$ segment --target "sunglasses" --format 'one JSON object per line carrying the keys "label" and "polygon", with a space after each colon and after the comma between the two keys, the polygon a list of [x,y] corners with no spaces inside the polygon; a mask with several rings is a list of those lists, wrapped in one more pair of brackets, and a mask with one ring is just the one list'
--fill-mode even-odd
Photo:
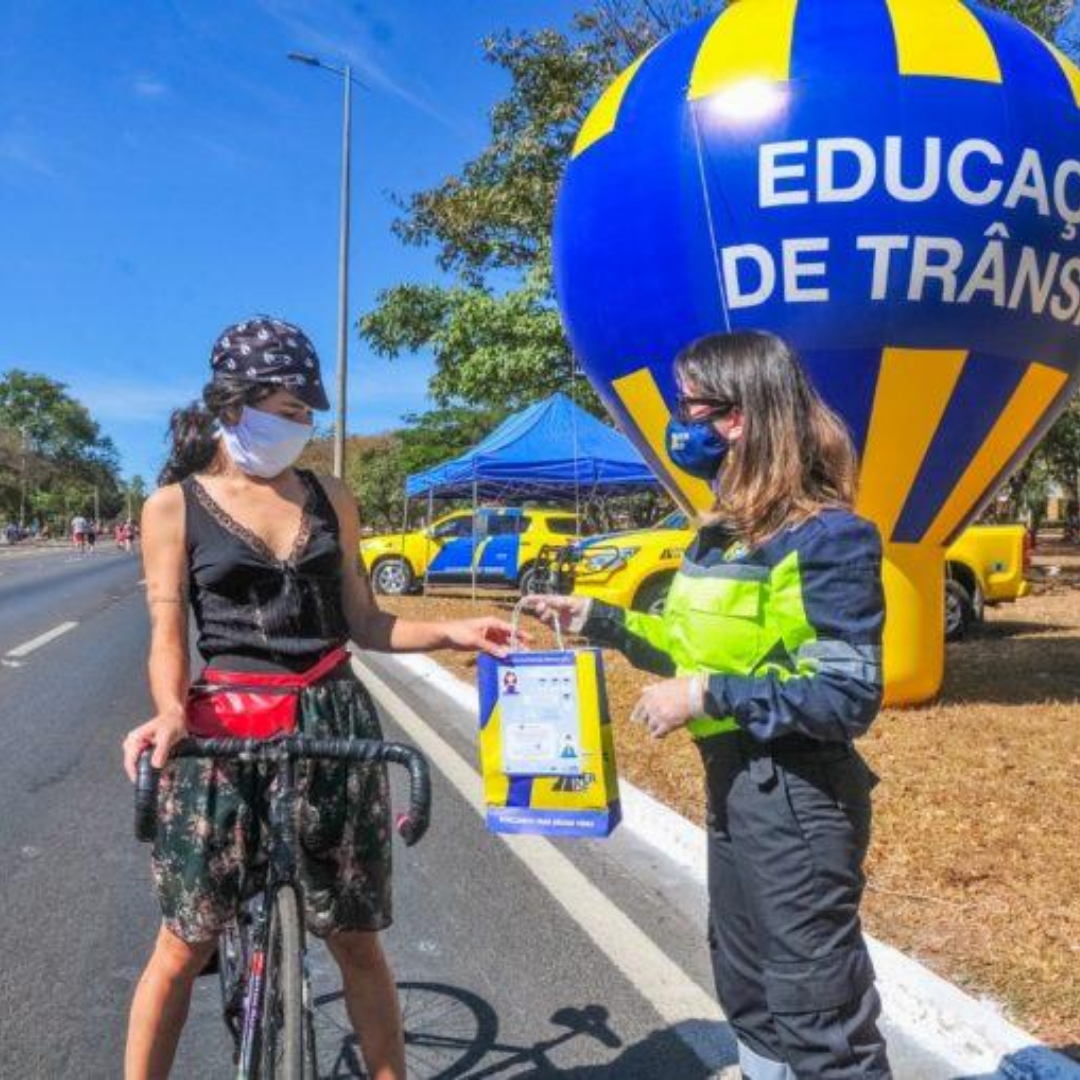
{"label": "sunglasses", "polygon": [[[736,403],[712,397],[701,397],[676,394],[676,417],[683,425],[692,422],[697,423],[722,419],[731,413],[737,407]],[[692,416],[692,409],[707,408],[707,412]]]}

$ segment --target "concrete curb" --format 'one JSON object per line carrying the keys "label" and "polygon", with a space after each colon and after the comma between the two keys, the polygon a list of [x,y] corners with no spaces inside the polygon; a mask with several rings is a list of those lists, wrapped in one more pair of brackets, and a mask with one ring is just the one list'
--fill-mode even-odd
{"label": "concrete curb", "polygon": [[[973,997],[899,951],[867,935],[885,1014],[889,1021],[965,1076],[1012,1076],[1019,1080],[1080,1077],[1080,1069],[1064,1057],[1043,1048],[1034,1037],[1008,1021],[995,1001]],[[619,779],[625,826],[641,840],[662,852],[704,885],[706,860],[705,831],[624,779]],[[420,681],[443,694],[475,716],[478,708],[476,689],[427,656],[413,654],[387,657],[410,672],[410,682]]]}

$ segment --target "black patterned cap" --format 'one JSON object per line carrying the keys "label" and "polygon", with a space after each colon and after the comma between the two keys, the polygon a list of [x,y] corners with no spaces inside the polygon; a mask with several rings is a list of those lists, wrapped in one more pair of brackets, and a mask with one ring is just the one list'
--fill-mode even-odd
{"label": "black patterned cap", "polygon": [[287,390],[313,409],[326,411],[330,406],[322,381],[319,360],[313,345],[300,328],[282,320],[260,315],[226,328],[214,344],[211,355],[211,364],[214,378],[234,377]]}

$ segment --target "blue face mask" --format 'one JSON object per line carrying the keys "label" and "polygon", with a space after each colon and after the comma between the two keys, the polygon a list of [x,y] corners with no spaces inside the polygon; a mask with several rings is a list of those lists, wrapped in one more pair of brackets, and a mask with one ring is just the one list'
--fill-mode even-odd
{"label": "blue face mask", "polygon": [[668,424],[666,434],[666,446],[669,457],[678,467],[691,475],[710,482],[716,478],[724,458],[730,447],[730,443],[716,429],[711,420],[685,424],[673,417]]}

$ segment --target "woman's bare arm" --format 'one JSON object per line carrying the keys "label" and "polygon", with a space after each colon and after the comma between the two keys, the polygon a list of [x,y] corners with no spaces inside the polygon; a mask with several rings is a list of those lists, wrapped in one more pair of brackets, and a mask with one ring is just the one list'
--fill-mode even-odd
{"label": "woman's bare arm", "polygon": [[182,492],[178,485],[170,485],[156,491],[146,502],[141,519],[143,561],[151,630],[148,670],[150,689],[156,712],[155,716],[129,733],[124,742],[125,767],[133,778],[137,756],[144,747],[154,746],[154,766],[163,766],[170,746],[186,734],[185,705],[189,682],[184,504]]}
{"label": "woman's bare arm", "polygon": [[443,621],[423,621],[402,619],[379,608],[367,574],[359,559],[359,513],[355,497],[343,482],[333,477],[320,477],[338,516],[343,566],[343,606],[351,637],[361,648],[383,652],[414,652],[444,649],[479,650],[499,656],[506,654],[511,628],[505,621],[491,617]]}

